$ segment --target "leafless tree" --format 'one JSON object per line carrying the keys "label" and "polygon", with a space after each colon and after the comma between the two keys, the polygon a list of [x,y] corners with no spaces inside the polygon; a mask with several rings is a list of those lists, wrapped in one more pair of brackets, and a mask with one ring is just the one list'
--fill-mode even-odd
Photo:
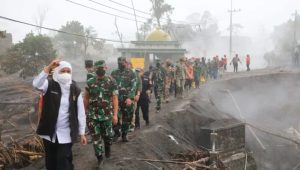
{"label": "leafless tree", "polygon": [[161,28],[161,18],[165,15],[170,15],[174,9],[172,6],[166,3],[165,4],[165,0],[150,0],[150,1],[152,4],[152,10],[151,8],[152,13],[152,17],[156,19],[158,26],[159,27]]}
{"label": "leafless tree", "polygon": [[44,7],[39,7],[36,15],[34,18],[36,25],[40,26],[38,27],[37,28],[37,32],[38,34],[42,34],[42,28],[41,28],[43,25],[46,18],[47,12],[48,12],[48,8]]}
{"label": "leafless tree", "polygon": [[123,41],[123,37],[122,33],[120,33],[117,23],[117,19],[115,16],[115,21],[116,33],[118,36],[120,40],[122,48],[124,48]]}
{"label": "leafless tree", "polygon": [[88,55],[88,48],[89,46],[94,44],[96,40],[92,38],[96,38],[97,36],[97,34],[94,28],[90,26],[84,30],[84,33],[86,37],[85,36],[85,40],[83,44],[84,48],[84,57],[86,58]]}

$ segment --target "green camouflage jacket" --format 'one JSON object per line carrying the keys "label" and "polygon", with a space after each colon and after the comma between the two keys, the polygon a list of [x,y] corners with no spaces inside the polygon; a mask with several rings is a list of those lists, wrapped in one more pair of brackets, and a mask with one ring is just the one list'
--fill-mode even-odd
{"label": "green camouflage jacket", "polygon": [[156,68],[153,73],[153,76],[154,86],[163,86],[165,80],[166,74],[166,70],[162,67],[158,67],[160,68]]}
{"label": "green camouflage jacket", "polygon": [[100,121],[108,120],[111,119],[112,115],[113,108],[112,101],[112,96],[114,95],[118,95],[118,92],[117,85],[114,79],[108,76],[104,76],[102,79],[98,79],[94,76],[87,81],[87,85],[86,89],[89,94],[89,99],[88,118]]}
{"label": "green camouflage jacket", "polygon": [[133,72],[132,70],[127,68],[123,70],[117,69],[112,72],[111,75],[116,81],[119,93],[118,97],[119,101],[120,102],[126,100],[126,98],[134,99],[136,93],[137,87],[137,77],[134,71]]}

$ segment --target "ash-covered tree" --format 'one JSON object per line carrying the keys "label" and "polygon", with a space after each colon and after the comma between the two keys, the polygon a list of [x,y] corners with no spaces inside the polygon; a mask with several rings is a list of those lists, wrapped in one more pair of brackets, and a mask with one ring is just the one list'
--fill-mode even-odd
{"label": "ash-covered tree", "polygon": [[50,37],[43,35],[35,35],[29,32],[23,40],[23,41],[16,44],[10,49],[7,52],[4,56],[1,62],[1,67],[6,73],[11,74],[17,72],[21,70],[20,76],[24,78],[28,76],[32,76],[38,73],[38,72],[43,66],[47,65],[50,61],[56,57],[56,52],[53,47]]}
{"label": "ash-covered tree", "polygon": [[139,29],[140,31],[140,33],[138,33],[138,40],[145,40],[147,35],[148,35],[148,34],[152,29],[152,19],[148,19],[147,22],[145,22],[141,25]]}
{"label": "ash-covered tree", "polygon": [[[71,57],[75,57],[82,56],[86,57],[89,55],[88,50],[89,47],[92,47],[97,50],[101,50],[103,46],[104,41],[98,40],[96,39],[97,35],[97,34],[94,28],[90,26],[86,28],[78,21],[70,21],[61,27],[60,31],[62,31],[63,32],[57,34],[53,40],[58,49],[63,49],[63,54],[66,56]],[[66,34],[66,33],[71,33],[76,35],[74,35]]]}
{"label": "ash-covered tree", "polygon": [[[269,63],[272,63],[272,65],[283,65],[290,64],[293,60],[292,58],[294,54],[296,42],[300,40],[300,17],[298,14],[296,20],[297,23],[295,25],[295,19],[290,19],[284,23],[280,25],[274,27],[274,30],[271,36],[274,45],[274,49],[270,52],[265,54],[268,56]],[[296,30],[296,35],[295,33]]]}
{"label": "ash-covered tree", "polygon": [[150,11],[152,12],[152,17],[157,21],[158,27],[162,28],[161,27],[161,21],[162,17],[167,16],[168,18],[173,11],[175,9],[170,5],[165,2],[165,0],[150,0],[152,4],[152,7]]}
{"label": "ash-covered tree", "polygon": [[188,16],[186,20],[189,23],[193,23],[191,24],[172,24],[171,28],[173,31],[171,32],[173,37],[177,40],[185,44],[190,48],[191,48],[191,51],[202,51],[202,53],[205,57],[207,55],[208,51],[211,51],[215,42],[215,41],[220,35],[218,25],[212,14],[208,11],[204,11],[203,14],[198,13],[194,13]]}
{"label": "ash-covered tree", "polygon": [[[62,33],[58,33],[54,38],[54,43],[56,47],[63,50],[64,57],[65,56],[72,57],[80,55],[84,54],[83,53],[83,51],[81,49],[81,48],[84,44],[85,40],[84,37],[71,35],[69,34]],[[85,34],[84,29],[84,27],[80,22],[76,21],[70,21],[68,22],[60,28],[60,31],[74,34],[83,35]]]}

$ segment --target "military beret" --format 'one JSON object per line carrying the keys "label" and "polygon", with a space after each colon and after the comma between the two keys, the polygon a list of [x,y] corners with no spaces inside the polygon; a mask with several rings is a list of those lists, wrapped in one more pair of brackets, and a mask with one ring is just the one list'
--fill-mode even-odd
{"label": "military beret", "polygon": [[103,60],[98,60],[100,61],[97,61],[94,63],[94,67],[98,68],[99,67],[104,67],[105,65],[105,61]]}

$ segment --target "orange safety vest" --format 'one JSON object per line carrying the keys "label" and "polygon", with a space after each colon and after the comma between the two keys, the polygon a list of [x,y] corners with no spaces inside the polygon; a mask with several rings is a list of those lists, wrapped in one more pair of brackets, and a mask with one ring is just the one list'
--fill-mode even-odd
{"label": "orange safety vest", "polygon": [[246,64],[250,64],[250,57],[246,57]]}

